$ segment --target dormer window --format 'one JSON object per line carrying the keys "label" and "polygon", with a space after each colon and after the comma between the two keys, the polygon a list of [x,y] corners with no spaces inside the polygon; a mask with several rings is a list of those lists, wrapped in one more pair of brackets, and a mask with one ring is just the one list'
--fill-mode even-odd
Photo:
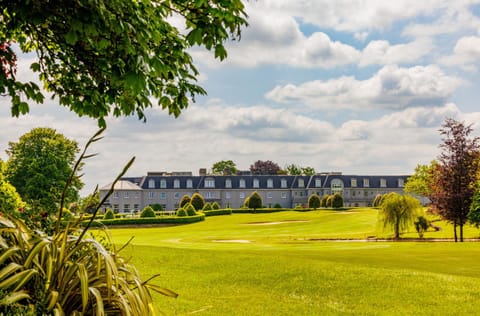
{"label": "dormer window", "polygon": [[246,179],[240,179],[239,182],[239,187],[241,188],[245,188],[246,187],[245,180]]}
{"label": "dormer window", "polygon": [[180,188],[180,180],[179,179],[175,179],[174,182],[173,186],[175,187],[173,188]]}
{"label": "dormer window", "polygon": [[368,178],[364,178],[363,181],[363,187],[369,187],[370,186],[369,183],[369,179]]}
{"label": "dormer window", "polygon": [[405,185],[404,180],[403,178],[399,178],[398,181],[398,187],[404,187],[404,183]]}
{"label": "dormer window", "polygon": [[286,188],[288,187],[287,180],[285,179],[281,179],[281,188]]}
{"label": "dormer window", "polygon": [[316,179],[315,180],[315,187],[317,187],[317,188],[322,186],[321,181],[322,180],[318,178]]}
{"label": "dormer window", "polygon": [[253,187],[255,188],[259,188],[259,180],[258,179],[254,179],[253,182]]}
{"label": "dormer window", "polygon": [[304,180],[305,179],[301,178],[299,179],[298,180],[298,186],[299,188],[303,188],[305,186],[304,184]]}
{"label": "dormer window", "polygon": [[380,187],[384,188],[387,187],[387,183],[386,179],[382,179],[384,178],[380,179]]}
{"label": "dormer window", "polygon": [[232,187],[232,183],[231,179],[226,179],[225,182],[225,186],[226,188],[230,188]]}
{"label": "dormer window", "polygon": [[193,188],[193,183],[192,179],[187,179],[186,183],[186,187],[189,188]]}
{"label": "dormer window", "polygon": [[167,188],[167,181],[165,179],[161,179],[160,182],[160,188]]}
{"label": "dormer window", "polygon": [[357,187],[357,179],[355,178],[351,178],[351,187]]}
{"label": "dormer window", "polygon": [[267,188],[273,188],[274,187],[273,182],[273,180],[272,179],[268,179],[267,182]]}
{"label": "dormer window", "polygon": [[152,179],[151,178],[148,182],[148,188],[155,188],[155,181]]}
{"label": "dormer window", "polygon": [[215,179],[211,178],[206,178],[204,184],[205,188],[215,188]]}

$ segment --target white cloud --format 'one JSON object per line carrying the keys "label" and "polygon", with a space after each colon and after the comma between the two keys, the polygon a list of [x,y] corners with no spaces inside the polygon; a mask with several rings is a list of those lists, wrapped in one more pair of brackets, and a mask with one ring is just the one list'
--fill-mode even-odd
{"label": "white cloud", "polygon": [[458,78],[446,75],[435,65],[425,66],[417,66],[409,68],[400,68],[394,65],[388,65],[379,70],[374,76],[365,80],[358,80],[352,77],[343,77],[326,81],[312,81],[297,85],[289,84],[282,86],[277,86],[265,95],[267,99],[282,103],[289,103],[304,104],[314,109],[320,110],[337,109],[348,109],[357,111],[383,108],[392,109],[399,109],[421,105],[439,105],[445,103],[462,81]]}
{"label": "white cloud", "polygon": [[474,66],[480,62],[480,37],[476,36],[467,36],[459,39],[454,47],[454,51],[453,55],[444,57],[440,59],[440,62],[446,65],[453,66],[460,66],[465,69],[470,70],[476,70],[476,66]]}
{"label": "white cloud", "polygon": [[410,63],[418,63],[421,59],[423,57],[429,53],[433,47],[432,41],[426,37],[412,42],[404,44],[391,45],[387,40],[377,40],[369,42],[367,46],[363,50],[361,59],[359,63],[360,66],[365,66],[375,64],[380,65]]}

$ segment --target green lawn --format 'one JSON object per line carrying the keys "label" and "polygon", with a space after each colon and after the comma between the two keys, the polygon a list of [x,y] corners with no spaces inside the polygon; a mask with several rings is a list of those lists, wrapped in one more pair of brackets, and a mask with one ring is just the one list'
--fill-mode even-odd
{"label": "green lawn", "polygon": [[[177,299],[155,296],[157,308],[166,315],[429,315],[475,315],[480,309],[478,294],[480,287],[480,244],[475,242],[466,243],[438,242],[399,242],[313,241],[325,238],[363,238],[380,234],[386,238],[390,233],[377,231],[376,211],[371,209],[359,209],[349,212],[318,211],[305,213],[289,212],[266,214],[240,214],[207,218],[205,222],[182,226],[158,228],[114,229],[109,231],[119,245],[135,235],[132,245],[125,249],[123,254],[130,256],[141,273],[146,277],[157,273],[162,276],[154,282],[180,293]],[[445,229],[439,232],[429,232],[427,238],[451,238],[451,227],[442,222]],[[478,237],[478,230],[468,227],[466,237]],[[415,237],[412,231],[404,236]]]}

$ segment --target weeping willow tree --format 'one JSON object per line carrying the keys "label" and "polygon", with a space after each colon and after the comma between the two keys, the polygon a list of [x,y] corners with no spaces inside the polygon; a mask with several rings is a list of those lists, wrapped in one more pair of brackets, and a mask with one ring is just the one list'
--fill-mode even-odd
{"label": "weeping willow tree", "polygon": [[408,195],[400,195],[396,193],[389,193],[384,197],[380,206],[379,221],[383,224],[383,228],[391,227],[393,230],[395,239],[400,238],[400,234],[416,221],[419,215],[421,215],[421,203],[415,198]]}

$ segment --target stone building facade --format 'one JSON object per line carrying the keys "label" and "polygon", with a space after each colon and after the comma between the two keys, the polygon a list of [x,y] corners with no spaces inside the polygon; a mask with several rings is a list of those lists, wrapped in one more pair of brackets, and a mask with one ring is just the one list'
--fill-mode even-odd
{"label": "stone building facade", "polygon": [[[246,197],[255,191],[259,193],[265,206],[272,207],[277,204],[289,208],[299,205],[306,205],[311,194],[317,193],[320,197],[336,193],[342,194],[346,207],[361,206],[370,206],[376,195],[392,192],[403,193],[403,188],[408,176],[404,175],[344,175],[340,173],[321,173],[310,176],[272,175],[253,175],[249,174],[216,176],[204,174],[193,176],[191,172],[175,172],[171,173],[149,172],[146,176],[136,177],[125,177],[116,183],[113,193],[102,207],[111,208],[119,212],[130,212],[136,210],[141,210],[148,205],[161,204],[165,210],[175,210],[179,205],[181,198],[185,195],[191,196],[196,192],[200,193],[207,202],[216,202],[222,207],[238,208],[242,206]],[[104,186],[100,190],[101,199],[107,193],[112,184]]]}

